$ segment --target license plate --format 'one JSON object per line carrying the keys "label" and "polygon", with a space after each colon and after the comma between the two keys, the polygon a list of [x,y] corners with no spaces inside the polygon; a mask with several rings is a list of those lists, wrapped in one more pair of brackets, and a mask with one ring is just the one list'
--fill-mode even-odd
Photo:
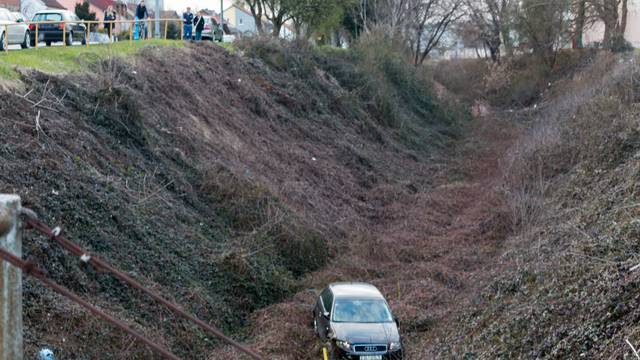
{"label": "license plate", "polygon": [[382,355],[363,355],[365,356],[360,356],[360,360],[382,360]]}

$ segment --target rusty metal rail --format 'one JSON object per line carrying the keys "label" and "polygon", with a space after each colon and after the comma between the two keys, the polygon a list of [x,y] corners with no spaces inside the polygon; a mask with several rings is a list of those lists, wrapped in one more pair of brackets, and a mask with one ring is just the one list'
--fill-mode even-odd
{"label": "rusty metal rail", "polygon": [[49,279],[44,271],[32,263],[23,260],[15,256],[6,250],[0,247],[0,258],[21,269],[24,274],[35,277],[44,284],[60,294],[64,296],[83,307],[96,316],[129,334],[152,349],[153,351],[167,359],[174,360],[181,360],[179,358],[163,347],[150,340],[121,321],[94,306],[78,296],[66,288]]}
{"label": "rusty metal rail", "polygon": [[25,222],[34,229],[49,237],[65,249],[75,255],[79,257],[81,261],[90,264],[100,271],[108,272],[120,280],[141,291],[156,301],[169,309],[175,314],[198,325],[200,328],[210,333],[249,356],[255,360],[265,360],[262,356],[245,345],[238,342],[227,336],[220,330],[200,319],[182,309],[179,305],[164,298],[157,293],[145,287],[137,281],[129,276],[119,271],[108,263],[91,254],[61,235],[62,230],[58,227],[53,229],[38,220],[33,216],[27,216]]}

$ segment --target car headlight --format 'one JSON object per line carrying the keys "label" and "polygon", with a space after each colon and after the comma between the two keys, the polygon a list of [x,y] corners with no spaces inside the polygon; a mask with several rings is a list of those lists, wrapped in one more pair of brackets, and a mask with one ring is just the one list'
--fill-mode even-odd
{"label": "car headlight", "polygon": [[389,350],[392,351],[400,350],[402,346],[400,342],[391,342],[389,346]]}
{"label": "car headlight", "polygon": [[351,344],[347,341],[343,341],[337,340],[336,343],[337,346],[341,349],[345,351],[351,351]]}

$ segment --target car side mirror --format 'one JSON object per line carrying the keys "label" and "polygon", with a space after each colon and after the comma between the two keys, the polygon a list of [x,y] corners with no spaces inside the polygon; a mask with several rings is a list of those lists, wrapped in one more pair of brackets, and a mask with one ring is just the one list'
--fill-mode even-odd
{"label": "car side mirror", "polygon": [[25,21],[22,19],[17,19],[16,21],[17,23],[21,23]]}
{"label": "car side mirror", "polygon": [[330,316],[330,312],[326,311],[323,312],[323,317],[327,319],[328,320]]}
{"label": "car side mirror", "polygon": [[400,322],[398,318],[394,318],[394,322],[395,322],[398,328],[400,328]]}

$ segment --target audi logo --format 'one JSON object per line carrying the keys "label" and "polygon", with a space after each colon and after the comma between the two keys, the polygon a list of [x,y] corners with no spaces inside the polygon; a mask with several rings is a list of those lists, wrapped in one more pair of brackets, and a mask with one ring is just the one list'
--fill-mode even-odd
{"label": "audi logo", "polygon": [[364,351],[369,352],[373,352],[377,351],[377,346],[365,346],[364,349]]}

